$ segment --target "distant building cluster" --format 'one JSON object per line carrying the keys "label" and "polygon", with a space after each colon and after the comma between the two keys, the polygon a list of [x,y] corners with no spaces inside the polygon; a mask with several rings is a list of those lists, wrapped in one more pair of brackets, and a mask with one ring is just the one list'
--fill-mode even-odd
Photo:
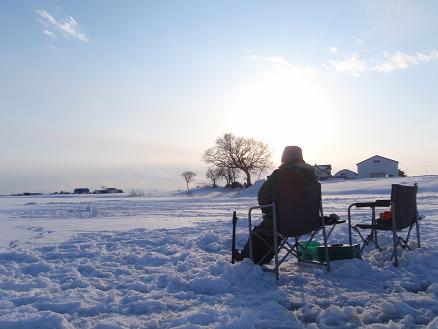
{"label": "distant building cluster", "polygon": [[22,192],[24,193],[12,194],[12,196],[30,196],[41,195],[44,193],[34,192]]}
{"label": "distant building cluster", "polygon": [[[80,188],[75,188],[73,192],[66,191],[54,192],[49,194],[54,195],[59,195],[78,194],[102,194],[119,193],[123,193],[123,189],[114,188],[114,187],[98,189],[92,192],[91,193],[89,188],[79,187]],[[25,192],[21,193],[15,194],[11,194],[14,196],[26,196],[43,195],[43,193]]]}
{"label": "distant building cluster", "polygon": [[73,193],[76,194],[89,194],[90,192],[89,188],[75,188]]}
{"label": "distant building cluster", "polygon": [[[110,187],[108,188],[104,188],[99,190],[95,190],[91,193],[96,194],[100,194],[119,193],[123,193],[123,191],[124,190],[112,187]],[[76,194],[89,194],[90,192],[91,191],[87,188],[75,188],[73,193]]]}
{"label": "distant building cluster", "polygon": [[331,164],[321,165],[314,164],[315,174],[319,180],[325,180],[335,178],[349,179],[366,178],[391,177],[399,177],[399,172],[398,161],[394,160],[378,155],[375,155],[358,163],[357,164],[357,173],[351,170],[347,169],[343,169],[332,175],[332,168]]}

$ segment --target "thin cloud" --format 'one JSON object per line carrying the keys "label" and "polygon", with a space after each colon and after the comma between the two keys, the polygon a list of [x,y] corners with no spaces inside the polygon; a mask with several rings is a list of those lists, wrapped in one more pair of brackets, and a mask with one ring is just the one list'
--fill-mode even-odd
{"label": "thin cloud", "polygon": [[411,66],[418,64],[422,62],[427,62],[438,59],[438,51],[434,51],[427,54],[423,53],[409,54],[398,52],[392,53],[394,54],[389,54],[385,53],[384,56],[386,59],[386,61],[377,65],[376,65],[375,69],[380,72],[384,72],[384,73],[405,69]]}
{"label": "thin cloud", "polygon": [[438,49],[428,53],[417,52],[413,54],[409,54],[400,52],[395,52],[391,54],[384,53],[380,59],[369,59],[367,60],[360,57],[360,55],[355,53],[351,54],[344,54],[337,50],[334,52],[335,47],[331,47],[329,51],[333,54],[338,55],[338,59],[328,61],[332,69],[337,73],[355,76],[359,76],[369,71],[374,71],[382,73],[387,73],[399,70],[402,70],[418,64],[432,61],[438,59]]}
{"label": "thin cloud", "polygon": [[366,59],[361,57],[359,53],[343,53],[336,46],[331,46],[328,50],[336,58],[328,61],[328,65],[322,65],[323,69],[319,70],[316,68],[293,63],[282,56],[259,56],[249,49],[244,49],[251,60],[270,64],[276,69],[282,69],[300,73],[302,74],[333,73],[358,77],[370,71],[382,73],[387,73],[408,68],[415,65],[422,63],[430,62],[438,59],[438,50],[434,50],[428,53],[419,52],[412,54],[397,52],[389,54],[384,52],[380,58],[370,58]]}
{"label": "thin cloud", "polygon": [[69,38],[74,38],[88,43],[89,39],[85,33],[81,32],[78,24],[76,20],[72,16],[68,16],[68,17],[62,20],[57,20],[50,14],[45,10],[37,10],[36,13],[38,14],[40,23],[42,23],[46,28],[50,28],[51,30],[45,29],[44,33],[50,37],[56,36],[53,31],[60,33]]}
{"label": "thin cloud", "polygon": [[268,63],[274,66],[275,69],[287,69],[300,72],[306,74],[314,74],[318,71],[316,69],[311,67],[293,64],[285,58],[281,56],[272,56],[268,57],[260,56],[254,54],[250,51],[246,50],[250,55],[250,59],[254,61]]}
{"label": "thin cloud", "polygon": [[43,33],[49,37],[52,38],[56,38],[56,36],[52,31],[48,30],[44,30]]}
{"label": "thin cloud", "polygon": [[338,60],[330,60],[329,63],[333,68],[336,72],[357,77],[369,69],[368,65],[366,61],[360,58],[359,54],[353,54],[347,57],[344,57]]}

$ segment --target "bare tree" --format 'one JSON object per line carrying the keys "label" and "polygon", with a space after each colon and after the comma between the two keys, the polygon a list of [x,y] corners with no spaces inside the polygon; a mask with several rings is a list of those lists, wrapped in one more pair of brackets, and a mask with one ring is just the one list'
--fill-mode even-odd
{"label": "bare tree", "polygon": [[186,171],[181,174],[181,175],[185,180],[186,182],[187,190],[190,191],[189,187],[189,183],[193,181],[197,174],[191,171]]}
{"label": "bare tree", "polygon": [[206,175],[207,179],[209,179],[212,183],[214,188],[217,187],[217,182],[222,176],[222,171],[224,171],[220,168],[218,168],[213,166],[209,168],[208,169]]}
{"label": "bare tree", "polygon": [[226,181],[225,182],[226,187],[231,186],[235,183],[237,179],[240,175],[239,174],[239,169],[235,168],[217,167],[213,166],[214,170],[215,170],[218,177],[218,179],[222,178]]}
{"label": "bare tree", "polygon": [[271,153],[267,144],[250,138],[241,137],[237,137],[230,133],[227,133],[217,139],[215,146],[204,152],[203,159],[206,163],[211,164],[219,168],[234,169],[239,169],[246,175],[246,185],[249,186],[252,184],[251,179],[251,174],[258,174],[266,170],[272,166],[271,157]]}
{"label": "bare tree", "polygon": [[222,176],[226,179],[226,186],[234,186],[237,182],[238,177],[239,179],[240,174],[240,170],[236,168],[229,167],[227,168],[223,168],[222,171],[223,172]]}

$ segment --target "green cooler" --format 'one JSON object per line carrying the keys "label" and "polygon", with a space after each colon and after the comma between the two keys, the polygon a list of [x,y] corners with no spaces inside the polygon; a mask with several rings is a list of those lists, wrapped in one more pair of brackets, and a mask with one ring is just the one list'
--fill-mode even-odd
{"label": "green cooler", "polygon": [[[328,252],[330,261],[334,260],[351,259],[356,258],[360,258],[360,245],[358,244],[348,245],[350,244],[335,244],[328,246]],[[324,246],[317,246],[317,257],[319,261],[326,261],[325,249]]]}
{"label": "green cooler", "polygon": [[300,242],[300,250],[302,254],[301,255],[302,259],[305,260],[309,261],[316,260],[318,259],[318,255],[317,250],[320,245],[320,243],[316,241],[309,242],[307,241],[303,241],[305,242]]}

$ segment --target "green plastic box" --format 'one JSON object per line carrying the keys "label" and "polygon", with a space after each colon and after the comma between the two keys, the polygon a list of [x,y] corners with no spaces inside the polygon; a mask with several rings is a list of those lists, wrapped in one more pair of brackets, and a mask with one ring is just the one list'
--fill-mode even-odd
{"label": "green plastic box", "polygon": [[320,246],[320,243],[316,241],[312,241],[309,243],[306,241],[302,242],[300,242],[300,250],[302,254],[301,256],[303,260],[317,260],[318,258],[317,248]]}
{"label": "green plastic box", "polygon": [[[349,244],[337,244],[328,246],[328,252],[330,261],[334,260],[351,259],[356,258],[360,258],[360,245],[358,244],[349,245]],[[325,261],[326,259],[325,250],[324,246],[318,246],[317,249],[317,259],[320,261]]]}

